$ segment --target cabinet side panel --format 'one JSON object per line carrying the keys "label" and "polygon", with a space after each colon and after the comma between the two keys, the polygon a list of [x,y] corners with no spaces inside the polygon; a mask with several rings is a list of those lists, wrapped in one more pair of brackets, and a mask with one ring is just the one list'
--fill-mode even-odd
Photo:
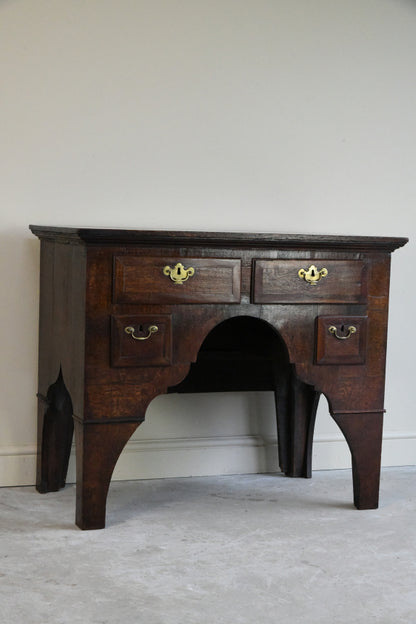
{"label": "cabinet side panel", "polygon": [[65,384],[71,395],[75,415],[82,416],[84,387],[85,317],[85,286],[86,256],[84,246],[61,244],[43,240],[41,244],[39,340],[39,381],[38,392],[45,397],[50,386],[56,380],[61,367]]}

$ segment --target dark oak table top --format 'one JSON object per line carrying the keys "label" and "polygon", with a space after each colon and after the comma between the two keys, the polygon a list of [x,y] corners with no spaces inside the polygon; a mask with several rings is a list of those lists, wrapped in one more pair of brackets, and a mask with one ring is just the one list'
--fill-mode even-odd
{"label": "dark oak table top", "polygon": [[254,232],[215,232],[160,230],[151,230],[73,227],[60,227],[36,225],[29,225],[31,231],[41,239],[47,239],[75,244],[110,244],[154,246],[158,245],[177,246],[203,246],[250,248],[276,248],[294,250],[301,248],[308,249],[363,251],[372,251],[376,250],[391,252],[407,243],[409,238],[399,237],[297,234]]}

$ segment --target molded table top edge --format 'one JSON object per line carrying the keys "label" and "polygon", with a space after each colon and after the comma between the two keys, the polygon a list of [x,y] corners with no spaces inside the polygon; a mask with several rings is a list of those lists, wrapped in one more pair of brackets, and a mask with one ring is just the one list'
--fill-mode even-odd
{"label": "molded table top edge", "polygon": [[353,251],[378,251],[391,252],[407,243],[409,238],[401,237],[358,236],[303,234],[262,233],[240,232],[219,232],[148,230],[100,228],[80,228],[34,225],[29,225],[30,231],[40,239],[69,244],[163,246],[173,247],[190,246],[205,246],[242,248],[299,249],[341,249]]}

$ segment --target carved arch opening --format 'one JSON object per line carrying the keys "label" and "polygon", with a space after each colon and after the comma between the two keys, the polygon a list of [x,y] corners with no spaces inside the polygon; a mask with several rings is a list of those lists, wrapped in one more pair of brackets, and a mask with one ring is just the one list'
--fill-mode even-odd
{"label": "carved arch opening", "polygon": [[189,392],[242,391],[276,390],[276,377],[288,375],[291,367],[288,352],[284,341],[276,329],[264,320],[252,316],[242,315],[224,320],[211,329],[201,344],[196,361],[192,363],[188,374],[180,383],[168,389],[169,392],[185,393]]}
{"label": "carved arch opening", "polygon": [[196,362],[192,363],[188,375],[179,384],[168,389],[168,392],[190,393],[194,392],[237,391],[273,391],[275,398],[279,464],[283,473],[295,477],[311,477],[312,445],[315,420],[320,393],[297,377],[294,365],[290,363],[288,350],[283,339],[276,329],[268,322],[258,318],[249,316],[236,316],[221,322],[210,331],[201,344]]}

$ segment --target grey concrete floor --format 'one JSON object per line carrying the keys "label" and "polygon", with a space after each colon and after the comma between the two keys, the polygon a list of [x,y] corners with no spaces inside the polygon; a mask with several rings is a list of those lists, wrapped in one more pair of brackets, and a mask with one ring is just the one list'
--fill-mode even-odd
{"label": "grey concrete floor", "polygon": [[82,532],[74,526],[75,486],[68,486],[59,493],[40,495],[31,488],[7,488],[0,490],[0,621],[9,624],[107,624],[111,623],[176,624],[265,624],[283,622],[315,624],[366,623],[389,624],[416,623],[416,466],[382,470],[380,509],[360,512],[352,507],[351,471],[314,472],[312,480],[290,479],[275,474],[122,482],[112,483],[108,500],[107,526],[106,530]]}

